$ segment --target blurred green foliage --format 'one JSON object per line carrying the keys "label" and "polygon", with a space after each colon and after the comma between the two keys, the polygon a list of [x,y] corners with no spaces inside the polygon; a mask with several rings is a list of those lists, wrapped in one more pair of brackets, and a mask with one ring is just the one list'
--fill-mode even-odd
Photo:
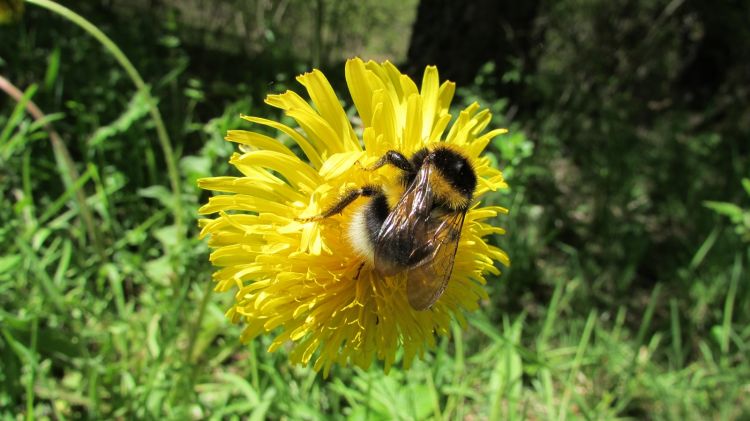
{"label": "blurred green foliage", "polygon": [[[509,232],[495,241],[511,254],[513,266],[489,283],[490,302],[408,372],[336,368],[327,380],[304,368],[288,366],[283,350],[269,355],[267,337],[245,346],[238,343],[240,327],[230,325],[222,315],[232,297],[212,294],[207,247],[196,238],[195,210],[207,197],[194,183],[198,177],[233,173],[227,162],[234,147],[222,139],[228,129],[247,128],[239,113],[283,119],[261,100],[266,94],[299,88],[292,78],[317,63],[340,93],[345,93],[341,61],[348,56],[402,59],[416,2],[252,1],[196,1],[73,1],[64,3],[96,24],[126,53],[147,82],[165,120],[179,165],[182,207],[191,230],[186,240],[174,234],[174,202],[147,102],[118,65],[97,42],[66,20],[28,4],[19,20],[0,27],[0,74],[24,91],[21,102],[0,95],[0,415],[3,419],[26,418],[399,419],[563,419],[567,418],[742,419],[750,416],[750,322],[748,174],[748,29],[742,22],[748,7],[728,1],[711,7],[692,1],[609,2],[589,0],[542,1],[535,25],[541,41],[533,50],[537,64],[529,74],[518,56],[482,67],[472,84],[459,87],[457,108],[475,101],[493,110],[493,125],[511,130],[490,145],[490,158],[503,169],[512,188],[488,199],[512,210],[497,223]],[[50,145],[50,126],[60,135],[76,165],[77,181]],[[500,85],[514,85],[524,101],[515,102],[494,95]],[[83,208],[91,208],[100,243],[93,242],[84,223]],[[31,100],[46,114],[38,121],[23,111]]]}
{"label": "blurred green foliage", "polygon": [[[739,235],[745,242],[750,241],[750,209],[745,209],[733,203],[712,201],[705,201],[704,205],[719,214],[728,217],[734,226],[735,233]],[[750,194],[750,179],[746,178],[742,178],[742,185],[749,196]]]}

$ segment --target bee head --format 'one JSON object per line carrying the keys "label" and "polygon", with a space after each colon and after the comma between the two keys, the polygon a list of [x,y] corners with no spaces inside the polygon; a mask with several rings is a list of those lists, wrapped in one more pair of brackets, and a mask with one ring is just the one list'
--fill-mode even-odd
{"label": "bee head", "polygon": [[432,151],[427,157],[434,165],[438,170],[443,178],[462,195],[470,200],[476,187],[477,181],[476,175],[468,159],[458,152],[446,147],[440,147]]}

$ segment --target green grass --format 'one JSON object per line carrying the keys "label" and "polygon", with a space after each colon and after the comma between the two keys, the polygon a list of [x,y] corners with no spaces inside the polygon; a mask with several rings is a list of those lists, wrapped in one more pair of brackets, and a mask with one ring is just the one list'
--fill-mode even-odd
{"label": "green grass", "polygon": [[[131,73],[118,67],[125,55],[111,61],[111,74],[96,81],[123,87],[115,97],[92,95],[109,114],[102,122],[81,98],[56,104],[68,114],[62,116],[54,106],[38,120],[23,111],[30,102],[50,103],[66,76],[59,50],[53,50],[39,86],[28,87],[20,100],[0,104],[0,418],[5,419],[352,419],[356,420],[489,419],[747,419],[750,415],[750,328],[747,242],[717,219],[703,238],[691,239],[690,253],[668,276],[659,276],[650,283],[632,285],[636,263],[622,262],[614,275],[593,264],[589,249],[568,244],[549,223],[551,203],[530,203],[534,177],[549,173],[519,124],[501,118],[508,104],[488,98],[498,117],[493,125],[509,125],[513,133],[492,146],[495,160],[505,167],[513,189],[487,200],[509,206],[511,215],[497,222],[510,232],[496,241],[510,253],[514,266],[489,284],[490,300],[447,338],[408,371],[396,366],[386,375],[378,363],[368,370],[336,366],[328,377],[288,363],[284,349],[269,355],[267,336],[245,345],[239,343],[241,326],[231,325],[223,316],[233,297],[213,293],[207,245],[197,239],[196,208],[207,198],[194,184],[198,177],[231,173],[226,161],[233,148],[221,139],[228,129],[247,128],[238,118],[240,112],[278,118],[253,95],[243,95],[214,118],[203,118],[194,110],[203,104],[202,83],[181,74],[184,69],[170,61],[153,83],[153,95],[167,111],[162,124],[144,82],[116,85]],[[104,50],[81,31],[77,44],[92,49],[79,60],[92,60]],[[59,130],[65,144],[55,146],[51,129]],[[465,102],[475,99],[478,89],[462,92]],[[168,130],[175,147],[164,147]]]}
{"label": "green grass", "polygon": [[[5,417],[21,413],[30,418],[122,417],[223,418],[231,417],[308,419],[339,418],[362,419],[604,419],[624,417],[669,419],[738,418],[749,413],[748,328],[733,321],[738,287],[745,273],[742,254],[716,281],[730,285],[719,311],[723,316],[707,337],[686,337],[695,327],[682,325],[686,319],[680,312],[691,310],[657,285],[638,312],[621,308],[581,311],[572,306],[584,292],[581,278],[558,278],[549,300],[540,303],[533,317],[492,309],[471,315],[466,329],[455,326],[452,338],[442,340],[436,350],[406,372],[396,368],[386,376],[378,364],[369,371],[337,367],[327,380],[305,368],[289,366],[283,351],[267,354],[268,337],[244,346],[238,342],[240,327],[230,325],[222,315],[232,297],[212,294],[206,246],[194,239],[175,244],[174,226],[170,224],[169,192],[157,186],[140,191],[138,198],[121,193],[123,185],[104,181],[99,166],[89,164],[76,183],[51,198],[35,180],[26,142],[42,137],[38,128],[25,129],[28,119],[14,119],[10,133],[24,133],[16,148],[18,179],[6,173],[5,182],[15,196],[1,205],[5,220],[2,230],[0,359],[3,369],[0,396]],[[72,196],[83,188],[106,236],[107,248],[100,254],[87,238]],[[152,213],[142,220],[121,217],[149,200]],[[190,176],[183,174],[186,191],[191,191]],[[54,161],[33,166],[55,168]],[[655,318],[666,324],[654,327]]]}

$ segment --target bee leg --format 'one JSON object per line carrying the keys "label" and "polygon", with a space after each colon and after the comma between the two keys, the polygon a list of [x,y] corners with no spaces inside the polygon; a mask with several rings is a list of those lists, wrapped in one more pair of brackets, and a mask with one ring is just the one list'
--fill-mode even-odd
{"label": "bee leg", "polygon": [[341,213],[344,209],[358,198],[361,197],[370,197],[378,194],[382,194],[382,189],[377,186],[367,185],[360,188],[349,190],[340,198],[338,202],[322,213],[313,217],[303,218],[295,218],[296,221],[305,223],[307,222],[318,221],[332,216]]}
{"label": "bee leg", "polygon": [[363,267],[364,267],[365,263],[363,261],[359,266],[357,270],[356,274],[354,278],[354,280],[358,280],[360,274]]}
{"label": "bee leg", "polygon": [[387,164],[392,165],[404,171],[409,172],[413,172],[413,166],[409,160],[402,154],[394,150],[390,150],[384,154],[381,158],[372,165],[366,168],[367,171],[374,171]]}

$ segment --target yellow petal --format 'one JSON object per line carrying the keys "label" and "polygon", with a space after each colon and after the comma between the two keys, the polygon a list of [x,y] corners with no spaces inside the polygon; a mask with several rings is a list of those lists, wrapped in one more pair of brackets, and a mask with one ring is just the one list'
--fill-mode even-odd
{"label": "yellow petal", "polygon": [[424,73],[421,88],[421,95],[423,99],[423,112],[424,112],[422,125],[423,129],[422,138],[429,138],[432,130],[433,124],[440,110],[438,106],[439,86],[439,81],[437,68],[434,66],[427,66]]}
{"label": "yellow petal", "polygon": [[229,163],[256,166],[271,169],[279,173],[292,185],[310,192],[319,184],[319,178],[316,172],[296,157],[272,151],[252,151],[232,159]]}
{"label": "yellow petal", "polygon": [[345,150],[359,150],[360,148],[358,140],[341,105],[330,84],[323,74],[318,69],[300,76],[297,79],[306,89],[320,114],[330,125],[337,136],[342,142],[341,147]]}
{"label": "yellow petal", "polygon": [[322,164],[322,160],[317,150],[310,144],[308,140],[292,129],[285,125],[274,121],[262,118],[242,115],[242,118],[248,121],[253,122],[271,127],[283,132],[294,140],[301,148],[312,165],[317,168]]}
{"label": "yellow petal", "polygon": [[404,145],[408,145],[411,147],[407,148],[403,146],[399,149],[406,153],[410,154],[423,147],[422,130],[423,119],[422,112],[422,97],[415,93],[409,97],[406,113],[407,113],[407,118],[402,136]]}
{"label": "yellow petal", "polygon": [[338,177],[349,171],[352,166],[358,161],[364,157],[365,153],[362,151],[358,152],[348,152],[333,154],[328,158],[320,169],[319,174],[323,179],[328,180]]}
{"label": "yellow petal", "polygon": [[258,133],[242,130],[229,130],[225,139],[229,141],[253,147],[255,149],[260,149],[271,150],[292,155],[294,154],[285,146],[277,140],[267,136]]}
{"label": "yellow petal", "polygon": [[361,59],[355,58],[347,61],[345,69],[345,76],[350,94],[360,117],[363,123],[366,127],[371,125],[372,119],[373,104],[372,99],[372,93],[374,90],[370,83],[372,76],[365,66]]}

